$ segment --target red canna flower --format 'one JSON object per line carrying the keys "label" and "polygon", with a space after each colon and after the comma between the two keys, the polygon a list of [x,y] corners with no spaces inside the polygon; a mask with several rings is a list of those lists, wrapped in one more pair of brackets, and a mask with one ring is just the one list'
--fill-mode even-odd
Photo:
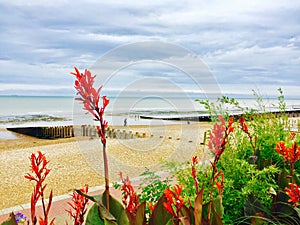
{"label": "red canna flower", "polygon": [[70,73],[76,76],[75,84],[75,88],[79,97],[75,99],[82,102],[85,110],[93,115],[95,121],[99,121],[99,126],[97,126],[98,135],[100,138],[102,143],[103,151],[104,168],[105,182],[106,204],[107,209],[109,212],[109,181],[108,162],[108,158],[106,150],[106,140],[105,129],[107,128],[108,122],[104,120],[103,115],[104,117],[104,112],[110,101],[104,95],[102,98],[103,102],[101,107],[99,106],[101,86],[97,90],[93,87],[94,83],[94,80],[96,76],[92,76],[90,71],[86,69],[82,75],[79,71],[75,66],[75,72]]}
{"label": "red canna flower", "polygon": [[218,194],[221,195],[224,191],[224,174],[222,170],[220,170],[218,174],[215,176],[215,180],[220,176],[221,176],[221,180],[217,181],[216,180],[217,191],[218,189]]}
{"label": "red canna flower", "polygon": [[181,210],[185,203],[181,195],[182,189],[183,188],[179,185],[177,183],[174,187],[174,191],[173,191],[169,188],[165,189],[164,194],[166,200],[167,201],[163,203],[164,208],[176,219],[179,219],[179,214]]}
{"label": "red canna flower", "polygon": [[285,188],[286,194],[291,198],[287,201],[292,202],[293,202],[293,206],[295,207],[299,206],[300,198],[300,186],[297,186],[297,185],[293,183],[289,183],[290,187],[290,188],[287,187]]}
{"label": "red canna flower", "polygon": [[77,93],[80,97],[76,98],[76,100],[81,101],[83,104],[85,110],[86,110],[93,115],[95,121],[99,121],[101,126],[97,127],[98,130],[98,134],[101,139],[102,143],[105,144],[106,142],[105,132],[105,128],[106,128],[108,123],[103,118],[104,112],[109,103],[109,101],[106,96],[101,97],[103,100],[102,107],[99,107],[100,93],[102,86],[100,86],[97,90],[93,87],[95,76],[92,76],[90,71],[86,69],[84,73],[85,74],[80,73],[78,69],[75,67],[75,72],[71,72],[71,74],[75,75],[77,80],[75,80],[75,88],[77,92]]}
{"label": "red canna flower", "polygon": [[121,172],[120,175],[123,184],[121,187],[123,194],[123,196],[122,201],[125,206],[126,210],[131,214],[136,215],[137,210],[140,203],[139,202],[139,197],[135,192],[130,180],[129,179],[127,176],[125,180],[123,177]]}
{"label": "red canna flower", "polygon": [[199,163],[198,157],[197,156],[193,156],[192,159],[192,165],[195,166]]}
{"label": "red canna flower", "polygon": [[246,121],[244,117],[240,117],[239,122],[240,128],[247,134],[249,134],[248,125],[247,127]]}
{"label": "red canna flower", "polygon": [[233,117],[230,117],[228,124],[228,126],[226,126],[226,123],[223,117],[221,116],[220,115],[219,119],[221,123],[215,123],[212,130],[210,134],[210,140],[208,144],[208,146],[215,155],[218,160],[223,152],[224,152],[226,143],[227,143],[227,139],[230,133],[231,133],[234,131],[234,127],[233,125],[234,121]]}
{"label": "red canna flower", "polygon": [[[36,224],[37,223],[36,212],[36,204],[41,196],[44,215],[44,218],[39,217],[39,221],[40,225],[44,224],[48,225],[48,219],[53,197],[52,190],[51,190],[49,198],[49,202],[47,208],[46,207],[44,200],[44,192],[47,185],[44,182],[46,178],[50,171],[51,170],[46,167],[48,163],[48,162],[44,154],[42,154],[39,150],[36,155],[33,152],[29,158],[31,162],[31,164],[30,168],[33,174],[27,173],[25,176],[25,178],[31,181],[35,181],[36,183],[31,198],[31,216],[32,224]],[[54,222],[55,217],[50,223],[50,225],[55,223]]]}
{"label": "red canna flower", "polygon": [[193,156],[192,159],[192,170],[191,174],[194,180],[194,182],[196,189],[196,193],[200,192],[199,191],[199,182],[197,178],[197,172],[195,166],[199,163],[198,160],[197,156]]}
{"label": "red canna flower", "polygon": [[300,146],[299,148],[296,142],[293,142],[292,146],[288,148],[287,146],[286,148],[286,143],[281,141],[276,144],[276,151],[283,157],[286,162],[294,163],[300,159]]}
{"label": "red canna flower", "polygon": [[[72,208],[70,210],[66,210],[73,219],[74,221],[74,225],[82,225],[84,222],[84,216],[87,211],[86,207],[88,203],[88,199],[81,195],[75,191],[72,192],[71,197],[72,197],[71,202],[66,203]],[[88,185],[85,185],[85,188],[80,189],[81,192],[87,194],[88,192]]]}

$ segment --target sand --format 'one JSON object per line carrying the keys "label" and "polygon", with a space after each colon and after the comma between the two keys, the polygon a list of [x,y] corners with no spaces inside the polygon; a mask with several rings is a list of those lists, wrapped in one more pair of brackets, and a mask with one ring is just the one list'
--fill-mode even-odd
{"label": "sand", "polygon": [[[6,208],[23,204],[29,203],[33,187],[32,183],[24,178],[24,175],[30,171],[30,162],[28,158],[31,154],[40,151],[45,154],[48,160],[50,161],[48,167],[51,171],[47,179],[47,193],[52,189],[55,196],[69,193],[75,188],[80,188],[87,184],[91,187],[103,185],[103,173],[102,146],[98,138],[92,139],[88,137],[80,137],[50,140],[40,139],[17,134],[18,139],[6,140],[0,140],[0,210]],[[124,140],[107,138],[107,148],[109,159],[109,168],[111,181],[118,181],[120,170],[125,175],[132,177],[136,177],[144,171],[146,166],[152,170],[161,170],[162,163],[167,160],[175,160],[181,162],[189,160],[192,155],[197,155],[205,161],[206,157],[203,153],[203,145],[199,144],[203,141],[204,132],[210,128],[209,123],[191,123],[193,124],[148,126],[120,127],[115,129],[124,129],[146,134],[146,138],[140,138]]]}

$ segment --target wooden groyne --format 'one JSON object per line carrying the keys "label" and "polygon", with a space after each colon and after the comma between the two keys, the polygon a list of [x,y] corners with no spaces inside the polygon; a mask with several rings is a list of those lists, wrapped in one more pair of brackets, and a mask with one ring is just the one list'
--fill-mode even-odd
{"label": "wooden groyne", "polygon": [[22,134],[31,136],[44,139],[48,139],[67,138],[74,137],[74,130],[73,126],[57,126],[53,127],[19,127],[7,128],[7,130]]}
{"label": "wooden groyne", "polygon": [[[125,139],[129,139],[142,138],[151,137],[151,135],[148,135],[144,132],[135,132],[128,130],[123,130],[115,128],[108,127],[106,130],[106,137],[108,138]],[[82,125],[79,131],[78,130],[74,133],[77,135],[83,136],[87,136],[91,138],[97,137],[98,136],[98,132],[95,126],[87,125]]]}
{"label": "wooden groyne", "polygon": [[[204,114],[206,115],[188,116],[173,116],[167,117],[151,116],[147,116],[141,115],[140,117],[141,119],[160,120],[182,121],[193,121],[206,122],[210,122],[211,120],[211,118],[209,114]],[[288,110],[284,113],[287,114],[289,118],[300,117],[300,109],[297,108],[297,109]],[[276,111],[272,111],[274,112],[269,112],[271,113],[277,115],[275,116],[282,114],[282,112]],[[236,113],[238,114],[232,114],[232,116],[237,117],[237,118],[242,116],[242,114],[240,114]],[[258,115],[261,113],[255,113],[257,114],[252,114],[254,115]]]}
{"label": "wooden groyne", "polygon": [[[83,125],[79,126],[64,126],[42,127],[19,127],[7,128],[7,130],[18,133],[31,136],[38,138],[45,139],[49,139],[68,138],[76,136],[90,137],[90,139],[96,138],[98,136],[98,132],[96,126],[88,125]],[[137,132],[133,133],[133,131],[127,130],[122,130],[108,127],[106,130],[106,134],[107,138],[127,139],[142,138],[151,137],[151,135],[147,135],[144,131],[143,133]]]}

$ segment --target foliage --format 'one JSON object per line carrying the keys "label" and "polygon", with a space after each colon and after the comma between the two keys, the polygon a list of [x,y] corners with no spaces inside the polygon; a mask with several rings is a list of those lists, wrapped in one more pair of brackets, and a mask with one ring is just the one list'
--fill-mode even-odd
{"label": "foliage", "polygon": [[163,194],[164,194],[164,190],[170,187],[171,185],[171,181],[167,176],[164,180],[159,175],[152,171],[150,171],[147,167],[146,169],[140,176],[144,177],[143,178],[139,184],[139,187],[138,187],[140,191],[139,198],[141,202],[147,202],[146,207],[146,218],[150,217],[151,210],[158,201]]}
{"label": "foliage", "polygon": [[[278,203],[276,197],[279,192],[284,195],[284,189],[288,194],[291,189],[286,189],[289,182],[295,183],[298,178],[299,173],[297,163],[299,151],[296,143],[298,139],[297,135],[293,134],[293,143],[292,147],[286,147],[284,143],[289,142],[291,135],[288,124],[288,118],[285,113],[286,107],[281,89],[279,89],[278,106],[280,113],[278,114],[267,112],[265,105],[261,98],[254,92],[254,96],[256,97],[257,109],[251,110],[239,106],[239,104],[236,100],[225,97],[219,99],[220,106],[215,107],[216,103],[210,106],[219,109],[223,109],[222,104],[231,105],[240,110],[242,117],[236,117],[239,121],[238,127],[235,131],[217,168],[224,170],[225,178],[224,184],[225,188],[224,193],[223,204],[225,208],[224,222],[229,224],[233,221],[239,221],[246,215],[248,219],[253,216],[259,216],[264,222],[267,217],[270,223],[271,220],[277,221],[281,214],[275,215],[272,210]],[[253,214],[246,214],[249,205],[256,205],[256,210],[250,210]],[[290,195],[291,199],[295,199],[297,186]],[[296,211],[289,203],[284,206]],[[287,162],[287,155],[295,155]],[[283,173],[284,169],[289,169],[290,173]],[[299,216],[295,215],[294,220],[299,221]]]}

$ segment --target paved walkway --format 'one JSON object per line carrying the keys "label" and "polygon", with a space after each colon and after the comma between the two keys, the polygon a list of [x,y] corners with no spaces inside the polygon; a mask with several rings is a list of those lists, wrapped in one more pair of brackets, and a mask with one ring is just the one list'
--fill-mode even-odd
{"label": "paved walkway", "polygon": [[[70,206],[66,203],[71,201],[71,196],[68,194],[64,195],[58,196],[53,197],[53,200],[50,212],[50,219],[55,218],[55,225],[65,225],[68,221],[69,225],[74,224],[66,210],[70,209]],[[0,210],[0,224],[8,218],[11,212],[21,212],[30,220],[30,203],[22,205]],[[100,194],[104,192],[104,186],[100,186],[94,187],[89,188],[88,194],[92,196]],[[122,195],[120,190],[114,189],[112,186],[110,189],[110,194],[117,199],[121,200]],[[142,177],[130,178],[132,185],[136,191],[142,179]],[[36,216],[43,215],[41,202],[38,202],[36,210]],[[162,171],[155,174],[159,175],[164,180],[168,175],[168,173]],[[88,207],[91,207],[93,204],[93,202],[89,202]]]}
{"label": "paved walkway", "polygon": [[[73,224],[73,223],[67,212],[64,210],[69,209],[70,209],[70,206],[66,203],[71,201],[71,198],[69,194],[65,194],[67,195],[55,196],[53,199],[52,208],[51,206],[50,215],[50,219],[54,218],[55,216],[55,224],[59,225],[63,224],[64,225],[67,221],[70,225]],[[10,213],[13,211],[14,212],[22,212],[29,220],[30,218],[30,203],[23,205],[9,208],[0,210],[0,224],[8,218]],[[103,193],[104,189],[104,186],[99,186],[97,187],[89,188],[89,195],[97,195]],[[111,187],[110,192],[112,196],[118,199],[121,199],[121,191],[112,188]],[[39,202],[38,202],[36,211],[36,215],[43,215],[41,203]],[[138,180],[131,183],[133,185],[136,190],[138,185]],[[90,207],[94,204],[91,202],[89,202],[88,207]]]}

